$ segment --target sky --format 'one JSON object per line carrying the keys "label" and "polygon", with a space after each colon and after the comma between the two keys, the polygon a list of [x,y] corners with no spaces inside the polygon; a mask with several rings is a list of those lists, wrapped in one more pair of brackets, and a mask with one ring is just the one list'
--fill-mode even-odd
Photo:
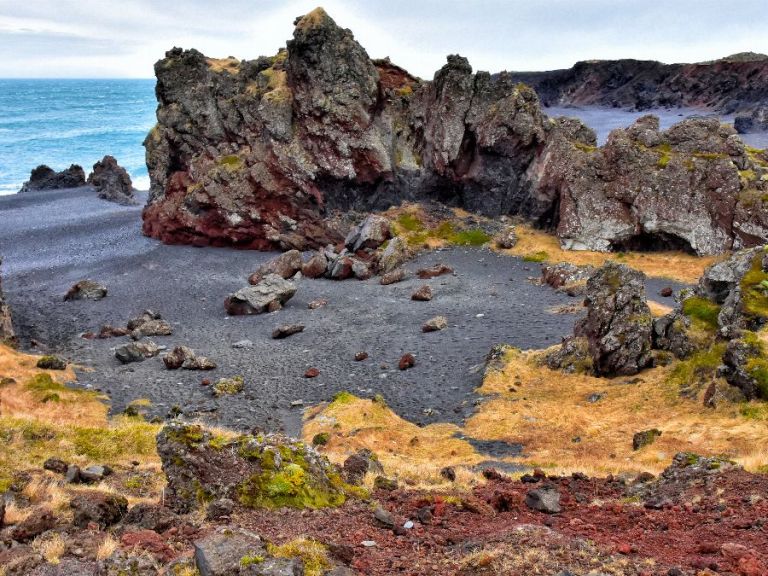
{"label": "sky", "polygon": [[211,57],[235,56],[244,60],[273,54],[291,37],[294,19],[321,4],[340,26],[351,29],[373,59],[387,56],[416,75],[428,80],[444,64],[447,53],[465,55],[476,70],[545,70],[569,67],[578,60],[632,58],[677,62],[707,61],[742,51],[768,52],[768,0],[525,0],[323,0],[229,0],[225,3],[208,0],[176,0],[167,3],[154,0],[0,0],[0,77],[87,78],[152,78],[152,66],[170,47],[196,48]]}

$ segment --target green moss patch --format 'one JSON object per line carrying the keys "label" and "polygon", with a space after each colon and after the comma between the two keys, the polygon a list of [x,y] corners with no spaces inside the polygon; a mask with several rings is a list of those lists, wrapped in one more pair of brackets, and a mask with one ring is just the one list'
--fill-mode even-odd
{"label": "green moss patch", "polygon": [[689,358],[676,365],[672,370],[668,378],[668,383],[678,386],[688,386],[701,379],[705,379],[713,377],[718,367],[721,363],[726,346],[723,342],[712,346],[709,349],[696,352]]}
{"label": "green moss patch", "polygon": [[538,263],[545,262],[549,258],[549,254],[545,251],[539,251],[527,254],[523,256],[523,261],[528,262]]}
{"label": "green moss patch", "polygon": [[684,314],[690,318],[702,328],[709,330],[717,330],[718,326],[718,317],[721,307],[715,303],[705,298],[693,296],[685,300],[682,305],[682,310]]}
{"label": "green moss patch", "polygon": [[753,259],[750,270],[744,276],[741,282],[742,300],[744,312],[750,316],[757,319],[768,319],[768,274],[762,270],[762,263],[763,253],[759,252]]}

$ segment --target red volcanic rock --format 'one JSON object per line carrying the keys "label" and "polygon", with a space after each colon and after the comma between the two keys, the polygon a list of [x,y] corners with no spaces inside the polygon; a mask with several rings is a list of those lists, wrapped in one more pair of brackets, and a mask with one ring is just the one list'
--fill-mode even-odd
{"label": "red volcanic rock", "polygon": [[316,252],[307,262],[303,264],[301,269],[303,276],[314,279],[323,277],[326,272],[328,264],[328,258],[321,252]]}
{"label": "red volcanic rock", "polygon": [[440,264],[424,269],[420,269],[417,273],[418,278],[423,279],[429,279],[437,277],[445,274],[449,274],[455,272],[452,268],[444,264]]}
{"label": "red volcanic rock", "polygon": [[303,264],[301,254],[298,250],[290,250],[273,258],[263,265],[255,272],[249,276],[248,280],[249,284],[254,285],[258,284],[270,274],[276,274],[284,279],[289,279],[302,269]]}
{"label": "red volcanic rock", "polygon": [[405,353],[401,358],[399,362],[398,366],[400,370],[406,370],[411,368],[415,366],[416,360],[412,353]]}
{"label": "red volcanic rock", "polygon": [[176,554],[173,549],[169,546],[157,532],[145,529],[134,532],[128,532],[122,535],[120,539],[121,545],[125,548],[149,553],[159,560],[167,562],[174,558]]}
{"label": "red volcanic rock", "polygon": [[320,373],[319,369],[313,367],[308,369],[307,369],[304,375],[305,378],[313,378],[318,377]]}

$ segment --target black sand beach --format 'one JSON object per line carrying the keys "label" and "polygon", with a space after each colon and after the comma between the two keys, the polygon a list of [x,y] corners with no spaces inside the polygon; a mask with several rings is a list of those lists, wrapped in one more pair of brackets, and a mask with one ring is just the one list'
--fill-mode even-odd
{"label": "black sand beach", "polygon": [[[301,408],[326,400],[342,389],[367,397],[380,393],[397,413],[416,423],[459,422],[472,412],[485,356],[493,345],[504,342],[525,349],[551,346],[571,332],[575,316],[551,313],[551,307],[575,301],[549,288],[535,285],[528,278],[539,276],[539,265],[480,249],[452,249],[424,254],[408,264],[410,271],[442,262],[454,268],[455,274],[428,280],[436,295],[431,302],[413,302],[409,295],[424,282],[414,277],[400,284],[380,286],[377,278],[367,281],[300,280],[297,294],[280,312],[250,317],[227,317],[222,305],[226,295],[245,285],[247,276],[274,254],[225,249],[167,246],[141,235],[140,207],[122,207],[97,199],[92,189],[69,190],[0,197],[0,243],[7,294],[23,348],[33,339],[43,344],[38,350],[58,353],[81,365],[78,384],[101,390],[109,396],[113,411],[120,412],[131,401],[145,397],[152,402],[151,414],[164,416],[176,405],[190,416],[237,428],[261,427],[299,433]],[[159,357],[123,367],[110,350],[129,341],[128,337],[88,341],[80,336],[105,324],[121,326],[147,308],[157,311],[175,327],[173,336],[153,338],[156,343],[169,347],[186,344],[219,364],[213,372],[168,371]],[[108,285],[109,295],[105,300],[64,302],[63,296],[72,284],[86,277]],[[246,379],[244,394],[216,399],[201,382],[240,374]],[[288,322],[305,324],[306,331],[284,340],[271,340],[272,329]],[[437,314],[447,316],[449,327],[441,332],[422,334],[420,324]],[[408,351],[418,359],[415,368],[400,372],[397,360]],[[326,307],[309,311],[307,304],[318,297],[330,301]],[[669,281],[649,279],[648,288],[654,294]],[[254,342],[251,349],[235,349],[230,345],[245,338]],[[321,370],[317,379],[303,378],[310,366]],[[354,356],[357,351],[368,351],[369,359],[356,363]]]}

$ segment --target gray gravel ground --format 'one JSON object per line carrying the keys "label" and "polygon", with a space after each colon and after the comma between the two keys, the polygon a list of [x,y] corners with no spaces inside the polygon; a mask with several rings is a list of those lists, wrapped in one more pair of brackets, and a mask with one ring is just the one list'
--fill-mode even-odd
{"label": "gray gravel ground", "polygon": [[[154,415],[165,415],[175,406],[219,424],[244,429],[256,427],[299,432],[302,409],[290,405],[301,399],[305,407],[328,399],[344,389],[365,397],[381,393],[396,412],[413,422],[463,421],[473,410],[485,355],[493,345],[503,342],[523,348],[547,347],[571,333],[575,316],[551,313],[551,308],[574,300],[528,280],[539,275],[539,266],[479,249],[451,249],[422,255],[407,265],[411,271],[442,262],[454,268],[455,274],[428,280],[436,295],[431,302],[413,302],[409,295],[424,282],[414,277],[400,284],[380,286],[377,279],[362,281],[301,280],[296,296],[280,312],[250,317],[227,317],[222,306],[226,295],[247,284],[246,277],[273,254],[222,249],[168,246],[141,236],[140,207],[122,207],[97,199],[92,189],[81,189],[0,197],[0,252],[3,256],[3,281],[23,346],[33,339],[91,370],[79,372],[80,384],[100,389],[110,396],[114,411],[121,411],[132,399],[150,398]],[[129,339],[85,340],[79,335],[108,323],[120,327],[147,307],[159,312],[175,327],[173,336],[153,338],[164,346],[187,345],[219,364],[213,372],[167,371],[159,357],[123,367],[110,350]],[[62,300],[70,285],[86,277],[107,284],[110,296],[100,302]],[[247,388],[238,396],[214,399],[201,380],[243,374]],[[285,340],[270,339],[276,325],[302,322],[306,330]],[[450,326],[442,332],[422,334],[420,324],[437,314],[447,316]],[[418,359],[415,368],[400,372],[397,360],[408,351]],[[306,304],[320,297],[330,301],[325,308],[310,311]],[[230,344],[247,338],[255,344],[252,349],[233,349]],[[649,279],[650,295],[670,282]],[[302,376],[309,367],[318,367],[321,376],[309,380]],[[356,363],[354,356],[357,351],[368,351],[369,359]]]}

